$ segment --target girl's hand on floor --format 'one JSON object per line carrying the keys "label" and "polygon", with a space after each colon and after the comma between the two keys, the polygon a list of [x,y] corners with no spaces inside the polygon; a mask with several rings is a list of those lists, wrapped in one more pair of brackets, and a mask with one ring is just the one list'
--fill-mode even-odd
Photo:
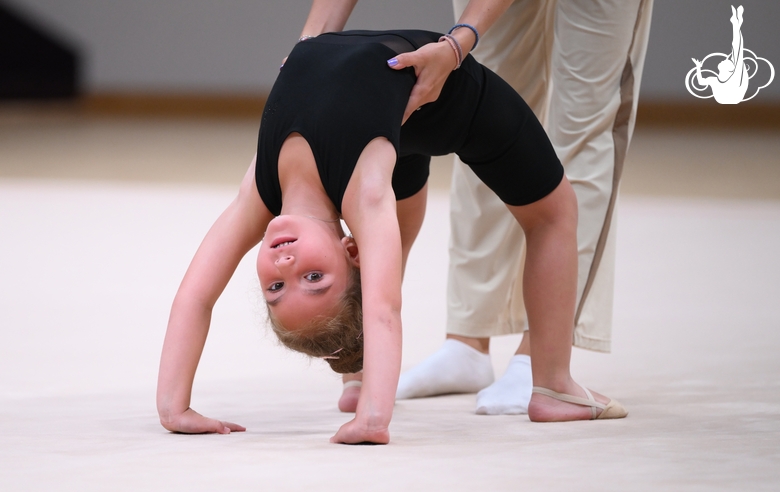
{"label": "girl's hand on floor", "polygon": [[208,418],[201,415],[190,408],[166,421],[161,421],[162,425],[169,431],[181,433],[192,434],[212,433],[227,434],[231,432],[241,432],[246,430],[246,428],[234,423]]}
{"label": "girl's hand on floor", "polygon": [[389,443],[389,431],[387,427],[379,428],[371,428],[356,421],[356,419],[354,419],[340,427],[339,431],[330,440],[331,443],[354,444],[368,443],[379,444],[385,444]]}

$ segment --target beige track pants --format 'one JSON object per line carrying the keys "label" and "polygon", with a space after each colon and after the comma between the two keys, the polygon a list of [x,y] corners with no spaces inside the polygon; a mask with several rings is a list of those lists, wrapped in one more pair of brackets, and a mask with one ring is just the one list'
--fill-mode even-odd
{"label": "beige track pants", "polygon": [[[639,88],[651,21],[652,0],[517,0],[481,40],[473,56],[514,86],[542,121],[577,195],[579,210],[578,239],[578,294],[573,344],[581,348],[610,352],[615,256],[615,206],[623,164],[634,126]],[[523,232],[501,201],[456,157],[451,194],[451,227],[447,333],[470,337],[487,337],[524,331],[527,327],[522,291],[524,247]],[[453,0],[456,19],[466,6],[468,0]]]}

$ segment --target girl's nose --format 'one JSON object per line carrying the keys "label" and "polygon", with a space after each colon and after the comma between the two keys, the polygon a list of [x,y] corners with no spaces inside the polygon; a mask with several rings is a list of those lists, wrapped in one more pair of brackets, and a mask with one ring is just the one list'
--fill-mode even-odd
{"label": "girl's nose", "polygon": [[283,268],[292,265],[294,262],[294,257],[290,255],[285,255],[287,256],[282,256],[278,258],[275,262],[277,268]]}

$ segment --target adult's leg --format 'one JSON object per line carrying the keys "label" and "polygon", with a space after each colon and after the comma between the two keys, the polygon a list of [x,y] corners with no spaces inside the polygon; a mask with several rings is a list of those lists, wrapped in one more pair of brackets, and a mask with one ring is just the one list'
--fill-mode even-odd
{"label": "adult's leg", "polygon": [[[476,392],[493,382],[492,367],[488,356],[489,336],[520,332],[526,328],[522,296],[512,294],[519,287],[523,239],[522,230],[501,201],[463,164],[456,157],[451,195],[451,226],[447,340],[440,350],[411,370],[400,376],[397,398],[408,398],[458,392]],[[552,42],[552,2],[545,0],[522,0],[514,3],[488,33],[484,34],[474,55],[479,61],[495,71],[517,89],[541,120],[546,112]],[[527,400],[530,396],[530,365],[526,362],[509,366],[524,374]],[[465,7],[467,0],[453,0],[456,19]],[[515,413],[525,410],[523,405]]]}
{"label": "adult's leg", "polygon": [[552,67],[554,94],[550,104],[548,133],[577,196],[579,211],[578,238],[578,289],[573,342],[576,346],[606,352],[610,351],[614,271],[615,207],[623,164],[634,126],[639,88],[649,32],[652,0],[558,0]]}
{"label": "adult's leg", "polygon": [[[610,345],[614,267],[614,210],[621,170],[634,124],[639,87],[649,31],[652,0],[634,0],[630,2],[559,0],[553,75],[556,97],[552,102],[548,127],[552,139],[580,200],[579,255],[575,345],[595,350],[609,351]],[[488,336],[502,332],[495,326],[523,325],[522,283],[516,282],[511,290],[513,294],[502,309],[493,309],[488,299],[484,310],[457,304],[448,306],[448,338],[474,335],[486,351]],[[465,231],[462,237],[469,237],[468,225],[492,217],[497,228],[507,229],[506,216],[502,217],[495,199],[481,197],[466,204],[463,197],[476,197],[479,193],[463,194],[463,186],[476,190],[482,185],[468,172],[455,169],[454,184],[472,182],[460,187],[453,186],[453,204],[463,202],[467,211],[475,211],[471,220],[454,210],[452,245],[467,244],[466,252],[472,247],[458,238],[456,230]],[[527,361],[513,360],[505,377],[478,395],[478,409],[485,413],[515,413],[517,405],[506,403],[527,387],[522,381],[530,379],[521,369],[528,366]],[[531,67],[535,64],[477,56],[512,84],[529,102],[538,115],[545,116],[533,99],[533,91],[523,90],[508,73],[512,66]],[[465,254],[460,265],[451,260],[450,285],[469,290],[461,285],[474,279],[462,275],[464,265],[479,265]],[[501,313],[498,322],[479,320],[473,325],[461,324],[476,313]],[[484,245],[489,249],[491,242],[498,257],[506,244],[492,240]],[[478,297],[465,293],[461,298],[478,300],[472,306],[482,302]],[[527,336],[517,353],[527,353]],[[450,301],[458,298],[458,292],[448,292]],[[510,265],[513,259],[507,258],[503,265]],[[451,258],[460,253],[454,248]],[[499,302],[503,291],[497,289]],[[514,271],[512,265],[503,271]],[[498,398],[487,398],[491,392]],[[479,400],[489,400],[483,406]]]}

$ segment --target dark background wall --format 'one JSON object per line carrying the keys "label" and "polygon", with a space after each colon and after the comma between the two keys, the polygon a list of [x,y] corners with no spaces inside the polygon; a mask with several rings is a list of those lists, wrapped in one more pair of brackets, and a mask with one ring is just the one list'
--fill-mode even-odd
{"label": "dark background wall", "polygon": [[80,68],[78,50],[66,41],[58,38],[36,24],[35,21],[0,3],[0,99],[37,99],[70,98],[78,95]]}

